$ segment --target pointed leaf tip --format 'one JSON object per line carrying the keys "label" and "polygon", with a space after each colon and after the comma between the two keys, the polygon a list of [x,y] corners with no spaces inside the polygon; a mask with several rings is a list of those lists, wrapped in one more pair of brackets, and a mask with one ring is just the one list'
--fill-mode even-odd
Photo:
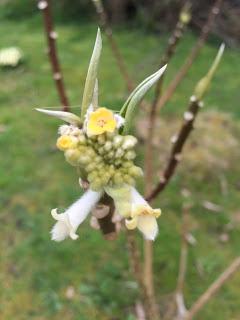
{"label": "pointed leaf tip", "polygon": [[101,33],[100,29],[98,28],[97,34],[93,51],[90,61],[84,89],[82,101],[81,116],[82,120],[84,120],[84,117],[88,108],[92,102],[93,97],[94,93],[95,83],[96,85],[98,67],[102,48],[102,44]]}
{"label": "pointed leaf tip", "polygon": [[211,81],[218,67],[225,49],[225,45],[226,44],[222,43],[214,60],[210,68],[207,73],[197,84],[195,88],[194,94],[197,99],[200,100],[201,100],[207,91],[211,83]]}
{"label": "pointed leaf tip", "polygon": [[141,100],[146,93],[160,78],[163,74],[166,69],[167,65],[165,65],[156,72],[141,82],[133,92],[132,92],[120,111],[120,115],[125,117],[125,123],[123,131],[125,133],[129,130],[132,120],[136,106]]}
{"label": "pointed leaf tip", "polygon": [[75,114],[68,112],[60,111],[46,110],[48,109],[35,108],[36,111],[58,118],[68,123],[75,125],[81,125],[82,123],[81,118],[75,115]]}

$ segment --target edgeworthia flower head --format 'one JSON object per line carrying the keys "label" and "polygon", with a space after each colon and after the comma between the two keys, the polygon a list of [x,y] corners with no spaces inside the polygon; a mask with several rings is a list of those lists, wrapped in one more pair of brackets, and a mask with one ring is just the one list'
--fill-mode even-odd
{"label": "edgeworthia flower head", "polygon": [[126,227],[131,230],[136,228],[140,230],[146,239],[154,240],[158,232],[158,227],[156,219],[160,216],[160,209],[152,209],[134,187],[137,179],[142,176],[142,169],[133,163],[136,156],[135,149],[138,140],[129,133],[136,110],[137,105],[149,88],[157,82],[165,70],[165,66],[142,82],[129,97],[121,109],[119,113],[98,105],[98,89],[97,72],[102,44],[100,30],[98,30],[96,41],[88,70],[83,96],[80,117],[68,112],[36,109],[41,112],[58,118],[68,123],[61,126],[58,131],[59,135],[56,144],[59,150],[63,151],[66,161],[77,168],[81,180],[88,182],[89,188],[84,195],[63,213],[58,214],[56,209],[52,209],[52,216],[57,221],[51,232],[53,241],[61,241],[68,237],[74,239],[78,238],[76,231],[78,227],[98,203],[102,195],[106,193],[113,199],[116,211],[125,221]]}

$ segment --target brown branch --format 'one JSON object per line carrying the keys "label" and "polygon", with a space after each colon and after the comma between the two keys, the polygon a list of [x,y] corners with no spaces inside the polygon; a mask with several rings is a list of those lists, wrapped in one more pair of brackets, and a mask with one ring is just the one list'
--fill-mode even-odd
{"label": "brown branch", "polygon": [[[169,63],[169,62],[175,53],[176,51],[177,46],[182,38],[184,32],[189,21],[182,22],[182,15],[185,14],[189,14],[189,19],[190,21],[190,16],[189,7],[190,5],[187,1],[181,10],[178,21],[173,32],[170,37],[168,41],[168,44],[166,48],[160,63],[160,67],[161,67]],[[165,76],[165,72],[157,83],[155,92],[155,96],[153,102],[152,108],[155,109],[158,103],[161,94],[163,82]]]}
{"label": "brown branch", "polygon": [[205,305],[220,289],[225,283],[225,282],[229,280],[232,275],[240,269],[240,256],[233,261],[230,265],[213,283],[198,299],[192,306],[184,319],[185,320],[192,320],[193,318]]}
{"label": "brown branch", "polygon": [[55,80],[56,87],[63,109],[63,111],[69,111],[69,104],[68,99],[66,94],[63,80],[63,76],[61,71],[57,50],[56,42],[57,34],[54,30],[52,17],[50,0],[38,0],[38,7],[42,12],[44,25],[47,39],[48,47],[48,51],[49,59],[51,64],[53,76],[54,82]]}
{"label": "brown branch", "polygon": [[[163,82],[165,77],[165,72],[158,81],[156,85],[155,95],[151,107],[149,114],[148,125],[148,131],[146,149],[146,164],[145,171],[147,176],[150,181],[150,185],[152,184],[153,166],[154,149],[153,144],[153,138],[155,129],[157,114],[157,105],[159,98],[161,94]],[[181,17],[184,12],[187,13],[189,9],[188,6],[190,4],[186,3],[180,13],[179,19],[173,32],[169,39],[168,44],[162,58],[160,64],[160,68],[169,63],[175,52],[178,44],[183,35],[184,30],[187,24],[182,22],[182,18]],[[149,190],[149,186],[147,189]]]}
{"label": "brown branch", "polygon": [[174,93],[176,89],[186,75],[195,60],[199,54],[208,37],[214,21],[220,11],[220,7],[222,2],[222,0],[217,0],[210,11],[207,21],[203,28],[199,38],[195,45],[186,59],[183,65],[178,72],[175,77],[167,88],[165,92],[159,99],[157,103],[157,109],[159,110],[167,103]]}
{"label": "brown branch", "polygon": [[100,24],[104,31],[106,35],[110,45],[112,51],[120,71],[122,75],[124,80],[125,80],[127,85],[128,91],[130,91],[134,88],[134,84],[127,70],[123,57],[115,40],[113,36],[113,34],[112,29],[109,23],[107,15],[101,0],[92,0],[93,3],[95,7],[97,14],[99,18]]}
{"label": "brown branch", "polygon": [[173,145],[167,165],[161,177],[160,181],[153,191],[147,196],[147,200],[150,201],[154,199],[166,186],[174,173],[176,168],[178,164],[181,159],[181,153],[185,143],[191,132],[193,128],[193,124],[195,120],[197,114],[202,105],[202,102],[197,100],[195,96],[192,96],[190,100],[188,111],[184,113],[184,122],[182,126],[178,135],[173,137],[172,140]]}

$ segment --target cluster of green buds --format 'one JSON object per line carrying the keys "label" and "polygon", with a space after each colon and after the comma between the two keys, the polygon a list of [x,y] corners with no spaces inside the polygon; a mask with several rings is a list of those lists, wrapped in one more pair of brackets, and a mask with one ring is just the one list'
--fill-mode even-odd
{"label": "cluster of green buds", "polygon": [[62,125],[59,130],[60,136],[57,141],[57,147],[64,152],[66,160],[72,165],[78,167],[81,177],[81,178],[88,181],[91,189],[97,191],[102,189],[107,186],[117,186],[125,184],[134,185],[136,179],[142,175],[142,169],[134,164],[133,160],[135,159],[136,155],[134,149],[137,143],[137,139],[133,136],[129,135],[121,135],[114,131],[88,137],[84,130],[70,125]]}

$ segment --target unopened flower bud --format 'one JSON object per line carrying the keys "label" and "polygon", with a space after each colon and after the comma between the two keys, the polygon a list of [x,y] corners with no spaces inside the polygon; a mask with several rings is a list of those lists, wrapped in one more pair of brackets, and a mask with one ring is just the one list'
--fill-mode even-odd
{"label": "unopened flower bud", "polygon": [[105,136],[106,135],[102,134],[98,136],[97,139],[98,143],[102,145],[105,144],[106,140]]}
{"label": "unopened flower bud", "polygon": [[131,161],[124,161],[122,165],[122,167],[127,168],[132,168],[130,167],[134,166],[133,162]]}
{"label": "unopened flower bud", "polygon": [[120,148],[118,148],[115,153],[115,158],[121,158],[124,154],[124,150]]}
{"label": "unopened flower bud", "polygon": [[123,178],[120,172],[116,172],[113,177],[113,182],[118,185],[122,184],[123,182]]}
{"label": "unopened flower bud", "polygon": [[98,152],[100,155],[104,155],[106,152],[104,148],[105,147],[100,147],[102,148],[98,148]]}
{"label": "unopened flower bud", "polygon": [[89,175],[88,173],[87,179],[89,182],[93,182],[98,176],[98,175],[97,171],[95,171],[91,172]]}
{"label": "unopened flower bud", "polygon": [[107,140],[112,140],[115,135],[115,132],[107,132],[106,134]]}
{"label": "unopened flower bud", "polygon": [[136,178],[142,176],[143,174],[143,172],[141,168],[136,166],[132,166],[131,169],[130,167],[128,173],[132,176]]}
{"label": "unopened flower bud", "polygon": [[84,165],[85,165],[91,162],[91,158],[87,155],[81,154],[81,157],[80,155],[78,162],[79,160],[79,164]]}
{"label": "unopened flower bud", "polygon": [[133,136],[129,135],[130,136],[125,136],[124,139],[124,143],[123,141],[122,147],[124,150],[133,148],[137,143],[137,139]]}
{"label": "unopened flower bud", "polygon": [[136,156],[135,152],[133,151],[129,151],[125,154],[124,158],[126,158],[128,160],[133,160]]}
{"label": "unopened flower bud", "polygon": [[112,143],[109,141],[107,141],[104,146],[105,151],[110,151],[112,148]]}
{"label": "unopened flower bud", "polygon": [[93,162],[92,162],[85,167],[85,168],[87,172],[89,172],[93,171],[96,167],[95,163]]}
{"label": "unopened flower bud", "polygon": [[76,166],[78,165],[78,161],[81,155],[81,152],[77,149],[69,149],[67,150],[66,150],[64,154],[65,156],[66,161],[70,163],[71,165]]}
{"label": "unopened flower bud", "polygon": [[102,188],[102,183],[100,179],[98,178],[96,179],[92,182],[90,184],[90,188],[94,191],[100,191]]}
{"label": "unopened flower bud", "polygon": [[128,175],[124,175],[123,178],[124,182],[129,185],[134,185],[135,184],[135,180],[131,177]]}
{"label": "unopened flower bud", "polygon": [[78,142],[81,144],[86,144],[86,138],[83,134],[79,134],[81,135],[78,135]]}
{"label": "unopened flower bud", "polygon": [[113,145],[116,150],[120,145],[121,145],[123,141],[123,137],[120,135],[116,135],[113,139]]}

